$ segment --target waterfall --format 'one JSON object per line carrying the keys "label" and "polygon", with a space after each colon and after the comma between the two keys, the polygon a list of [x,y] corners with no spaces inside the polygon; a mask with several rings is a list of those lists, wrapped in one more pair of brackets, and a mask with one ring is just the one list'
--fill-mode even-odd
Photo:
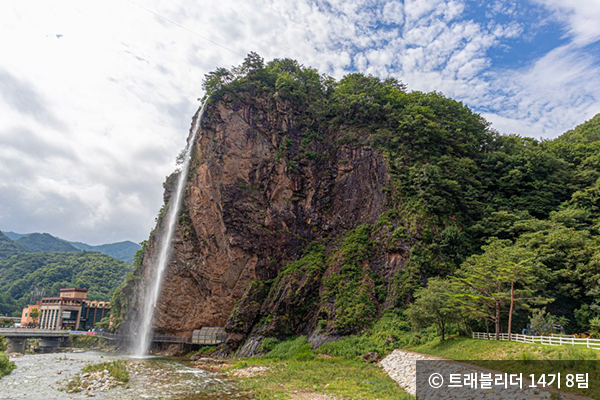
{"label": "waterfall", "polygon": [[152,325],[154,313],[162,284],[164,272],[168,264],[172,247],[171,243],[186,184],[189,167],[191,159],[191,154],[197,133],[199,130],[206,102],[204,102],[201,107],[196,116],[191,129],[191,136],[187,144],[184,157],[184,161],[177,182],[176,192],[171,196],[171,200],[168,205],[167,228],[163,233],[159,242],[159,254],[158,263],[153,263],[150,267],[151,269],[144,298],[144,307],[141,320],[137,328],[137,332],[133,338],[133,355],[137,357],[142,357],[148,352],[152,338]]}

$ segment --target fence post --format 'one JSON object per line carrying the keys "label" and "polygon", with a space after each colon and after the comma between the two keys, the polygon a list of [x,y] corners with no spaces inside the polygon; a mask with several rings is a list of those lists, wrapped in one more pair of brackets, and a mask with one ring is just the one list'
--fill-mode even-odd
{"label": "fence post", "polygon": [[590,344],[589,337],[587,337],[587,348],[589,349],[590,348]]}

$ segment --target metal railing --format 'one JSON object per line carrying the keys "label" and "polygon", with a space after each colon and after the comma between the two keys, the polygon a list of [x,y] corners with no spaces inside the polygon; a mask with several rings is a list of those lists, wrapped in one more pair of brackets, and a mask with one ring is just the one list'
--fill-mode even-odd
{"label": "metal railing", "polygon": [[[17,337],[38,338],[45,337],[68,337],[69,335],[88,336],[100,337],[108,340],[125,342],[135,340],[134,336],[94,331],[66,330],[34,329],[30,328],[2,328],[0,331],[0,336],[11,337]],[[223,343],[226,337],[223,328],[209,330],[195,331],[193,337],[175,336],[153,336],[152,342],[167,343],[200,344],[203,345],[217,345]]]}
{"label": "metal railing", "polygon": [[[100,337],[105,339],[119,341],[131,341],[135,340],[135,336],[116,334],[104,332],[84,332],[80,335],[92,335],[96,337]],[[176,336],[154,336],[152,339],[153,342],[172,343],[190,343],[190,339],[188,337]],[[73,333],[76,334],[81,334],[79,333]]]}
{"label": "metal railing", "polygon": [[0,328],[0,336],[11,337],[47,337],[68,336],[70,331],[66,330],[59,330],[43,329],[21,328]]}
{"label": "metal railing", "polygon": [[[511,340],[515,342],[535,344],[554,346],[563,346],[567,345],[578,346],[585,346],[590,349],[600,350],[600,339],[584,338],[577,338],[573,335],[540,336],[536,335],[526,335],[513,333],[515,334],[511,334]],[[496,340],[496,333],[473,332],[472,337],[476,339]],[[499,333],[499,340],[504,341],[508,341],[509,337],[508,333]]]}

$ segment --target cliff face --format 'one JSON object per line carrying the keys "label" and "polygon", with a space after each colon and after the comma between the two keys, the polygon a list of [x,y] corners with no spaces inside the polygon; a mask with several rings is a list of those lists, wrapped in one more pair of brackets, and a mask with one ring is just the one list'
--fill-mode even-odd
{"label": "cliff face", "polygon": [[[325,278],[339,275],[344,256],[337,250],[347,232],[359,226],[376,224],[388,207],[389,200],[385,192],[389,179],[388,167],[381,152],[361,142],[361,132],[354,132],[354,144],[342,144],[337,132],[329,132],[306,145],[306,130],[296,128],[294,112],[284,101],[250,100],[222,100],[208,105],[197,136],[183,204],[175,234],[173,250],[155,316],[155,329],[158,335],[187,335],[202,326],[227,326],[229,351],[237,348],[248,335],[254,338],[319,331],[324,336],[361,329],[361,324],[336,329],[336,288]],[[375,285],[385,288],[403,261],[402,249],[387,249],[370,263],[361,259],[358,287],[353,288],[356,296],[366,296],[363,302],[375,304],[375,315],[385,307],[386,295],[376,298]],[[135,322],[135,310],[141,309],[141,291],[148,271],[155,258],[163,220],[159,218],[158,226],[150,238],[138,276],[125,290],[131,296],[127,323]],[[319,264],[296,262],[297,268],[290,272],[289,264],[301,258],[311,248]],[[243,351],[250,353],[256,350],[260,340],[250,340]],[[166,183],[165,203],[170,199],[172,176]],[[292,159],[308,146],[310,150],[309,156]],[[390,236],[395,227],[387,226],[381,234]]]}
{"label": "cliff face", "polygon": [[[314,346],[340,336],[366,331],[386,310],[401,311],[419,288],[426,286],[429,277],[447,277],[460,272],[461,265],[492,237],[513,241],[515,246],[555,248],[547,229],[586,229],[597,233],[597,136],[597,118],[549,143],[495,133],[484,119],[461,104],[438,93],[406,92],[404,85],[394,79],[351,74],[337,82],[288,58],[266,62],[252,52],[240,66],[227,70],[221,67],[205,76],[204,89],[211,97],[199,128],[172,251],[154,321],[157,334],[188,335],[200,326],[225,326],[229,337],[222,351],[248,355],[260,351],[261,338],[306,335]],[[113,296],[113,317],[122,332],[136,326],[148,277],[158,252],[158,241],[165,229],[161,211],[157,225],[124,288]],[[578,273],[556,274],[545,290],[562,294],[567,300],[557,308],[558,314],[570,317],[596,306],[594,292],[587,290],[597,271],[593,262],[578,258],[559,261],[552,257],[553,272],[578,264]],[[168,210],[176,173],[165,183],[165,206]]]}

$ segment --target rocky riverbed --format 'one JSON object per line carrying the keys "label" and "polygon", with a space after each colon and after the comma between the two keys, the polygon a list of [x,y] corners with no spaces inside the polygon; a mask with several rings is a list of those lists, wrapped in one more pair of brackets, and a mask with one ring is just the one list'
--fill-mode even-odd
{"label": "rocky riverbed", "polygon": [[[142,360],[129,359],[123,356],[92,352],[70,352],[60,353],[25,355],[12,358],[17,367],[12,374],[0,379],[0,400],[26,399],[31,400],[84,399],[88,398],[130,400],[136,399],[217,400],[248,399],[245,395],[239,394],[232,383],[222,374],[195,368],[188,363],[176,359],[158,358],[150,358]],[[81,374],[82,369],[87,365],[123,359],[127,360],[130,379],[126,384],[119,384],[105,371]],[[77,385],[80,391],[66,392],[67,384],[78,376],[82,385]]]}

